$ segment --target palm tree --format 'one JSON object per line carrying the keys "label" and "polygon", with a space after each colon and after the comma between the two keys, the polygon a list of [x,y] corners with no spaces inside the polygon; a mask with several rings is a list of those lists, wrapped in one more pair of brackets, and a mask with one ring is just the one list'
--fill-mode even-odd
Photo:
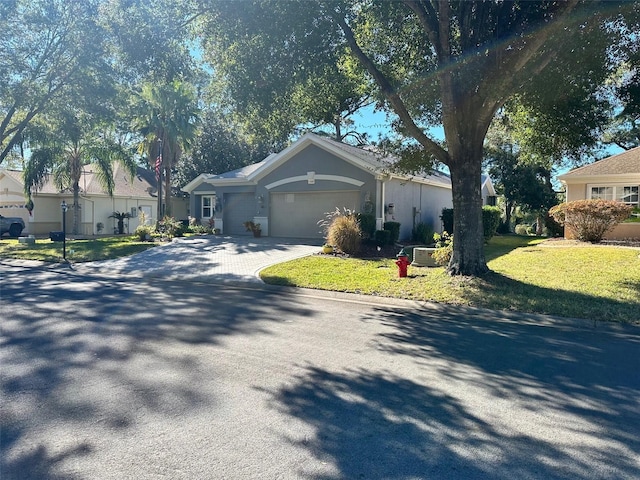
{"label": "palm tree", "polygon": [[25,193],[29,201],[32,202],[31,193],[40,189],[51,175],[56,188],[61,191],[70,190],[73,194],[73,214],[72,233],[77,235],[79,231],[80,217],[79,201],[80,195],[80,182],[84,166],[91,164],[96,167],[97,178],[108,195],[112,196],[114,188],[113,163],[119,160],[133,179],[136,169],[135,164],[104,126],[95,124],[89,114],[72,109],[67,109],[56,118],[50,117],[30,131],[30,139],[34,149],[26,162],[23,174]]}
{"label": "palm tree", "polygon": [[164,189],[166,197],[166,210],[163,211],[162,185],[160,180],[158,186],[158,221],[165,215],[171,215],[171,171],[173,166],[177,164],[183,151],[188,148],[197,131],[198,114],[197,101],[194,89],[188,84],[179,80],[175,80],[170,83],[163,85],[148,83],[144,84],[137,96],[136,108],[137,112],[132,124],[134,130],[142,135],[143,139],[139,147],[139,153],[147,155],[150,162],[154,162],[157,157],[161,155],[160,171],[164,180]]}

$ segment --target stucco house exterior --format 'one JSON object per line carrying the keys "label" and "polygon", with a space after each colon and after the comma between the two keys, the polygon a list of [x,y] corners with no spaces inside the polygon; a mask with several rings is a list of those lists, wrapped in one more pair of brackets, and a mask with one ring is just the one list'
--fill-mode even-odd
{"label": "stucco house exterior", "polygon": [[[587,165],[582,166],[557,177],[566,186],[566,200],[571,201],[587,199],[600,199],[621,201],[636,208],[640,207],[640,146]],[[640,223],[621,223],[605,235],[606,239],[615,240],[640,239]],[[571,238],[571,232],[565,232],[566,238]]]}
{"label": "stucco house exterior", "polygon": [[[443,207],[452,207],[451,181],[448,175],[438,172],[423,176],[398,175],[388,171],[389,160],[369,149],[356,147],[310,133],[303,136],[283,151],[271,155],[259,163],[218,175],[202,174],[182,189],[190,194],[190,211],[203,225],[213,218],[215,225],[225,235],[248,235],[243,223],[250,220],[260,224],[263,236],[320,239],[323,235],[317,222],[325,218],[325,214],[339,208],[375,215],[377,228],[381,229],[385,221],[395,221],[401,224],[400,239],[410,238],[413,227],[420,222],[428,223],[437,231],[441,231],[440,215]],[[486,203],[491,203],[490,197],[495,195],[491,181],[484,178],[481,187],[488,197]]]}
{"label": "stucco house exterior", "polygon": [[[116,164],[114,171],[115,189],[111,198],[103,189],[90,165],[83,170],[80,182],[81,193],[79,202],[81,222],[79,228],[79,235],[113,234],[118,220],[108,217],[115,212],[127,212],[133,217],[125,222],[125,233],[132,233],[138,225],[138,214],[144,212],[149,222],[155,222],[157,209],[156,183],[154,171],[138,167],[136,174],[132,179],[122,166]],[[47,235],[52,231],[62,231],[62,217],[61,204],[63,200],[69,205],[73,205],[73,194],[69,191],[59,191],[49,179],[40,190],[32,194],[34,205],[32,212],[27,211],[21,171],[0,169],[0,212],[5,216],[16,216],[24,218],[26,228],[22,235]],[[176,219],[188,219],[188,198],[172,198],[172,213]],[[70,209],[66,213],[67,231],[71,231],[72,213]],[[98,223],[103,224],[103,230],[98,233]]]}

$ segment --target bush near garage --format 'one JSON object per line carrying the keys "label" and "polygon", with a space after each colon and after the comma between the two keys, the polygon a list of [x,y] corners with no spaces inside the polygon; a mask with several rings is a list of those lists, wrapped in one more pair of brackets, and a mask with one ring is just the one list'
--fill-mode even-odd
{"label": "bush near garage", "polygon": [[389,221],[383,223],[383,229],[391,232],[390,244],[395,244],[399,239],[400,229],[401,223],[393,221]]}
{"label": "bush near garage", "polygon": [[376,224],[376,219],[374,215],[362,213],[358,213],[357,216],[360,226],[362,233],[364,239],[368,239],[373,238],[375,230]]}
{"label": "bush near garage", "polygon": [[420,222],[415,225],[412,231],[412,241],[421,243],[427,245],[433,243],[433,236],[434,232],[430,225],[424,222]]}
{"label": "bush near garage", "polygon": [[600,242],[607,232],[630,216],[632,207],[617,201],[597,199],[599,200],[581,200],[564,203],[552,208],[549,213],[557,222],[571,230],[577,240],[595,243]]}
{"label": "bush near garage", "polygon": [[350,213],[335,216],[328,228],[326,240],[328,244],[347,254],[352,255],[358,253],[361,244],[362,236],[362,231],[356,215]]}
{"label": "bush near garage", "polygon": [[391,239],[391,232],[388,230],[376,230],[374,233],[374,239],[375,243],[381,246],[387,245],[391,245],[392,244]]}

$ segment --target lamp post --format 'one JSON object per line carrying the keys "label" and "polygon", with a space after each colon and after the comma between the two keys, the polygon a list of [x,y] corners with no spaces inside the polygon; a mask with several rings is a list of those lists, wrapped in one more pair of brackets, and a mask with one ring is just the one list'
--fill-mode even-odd
{"label": "lamp post", "polygon": [[63,215],[62,220],[63,218],[63,261],[67,262],[66,261],[66,213],[68,209],[68,205],[64,199],[61,204],[62,213]]}

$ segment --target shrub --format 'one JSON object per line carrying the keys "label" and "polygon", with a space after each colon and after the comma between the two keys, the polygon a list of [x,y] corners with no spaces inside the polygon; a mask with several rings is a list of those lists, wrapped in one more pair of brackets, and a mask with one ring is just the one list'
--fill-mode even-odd
{"label": "shrub", "polygon": [[495,234],[500,224],[502,211],[501,213],[500,208],[493,206],[484,206],[482,210],[483,232],[485,241],[489,241]]}
{"label": "shrub", "polygon": [[363,236],[366,239],[373,238],[376,225],[376,219],[374,215],[370,214],[359,213],[357,216]]}
{"label": "shrub", "polygon": [[210,234],[212,233],[212,229],[210,227],[202,225],[194,224],[196,225],[191,225],[190,228],[191,232],[195,234]]}
{"label": "shrub", "polygon": [[561,204],[554,207],[549,211],[550,215],[559,223],[570,229],[575,237],[580,241],[593,242],[600,242],[605,234],[619,223],[628,218],[631,212],[631,207],[620,202],[608,200],[579,200]]}
{"label": "shrub", "polygon": [[434,231],[429,224],[420,222],[413,227],[412,236],[412,241],[419,242],[423,244],[428,244],[432,243]]}
{"label": "shrub", "polygon": [[453,235],[449,235],[445,230],[442,234],[435,233],[433,236],[433,241],[434,239],[436,249],[432,255],[433,260],[438,264],[443,266],[448,265],[451,259],[453,252],[453,242],[454,240]]}
{"label": "shrub", "polygon": [[351,214],[347,215],[339,215],[334,217],[327,234],[326,243],[335,247],[347,254],[355,254],[359,251],[362,237],[362,232],[356,215]]}
{"label": "shrub", "polygon": [[519,224],[515,226],[515,231],[516,235],[526,236],[529,234],[528,232],[530,228],[528,225],[524,224]]}
{"label": "shrub", "polygon": [[510,226],[505,222],[501,220],[496,232],[500,234],[509,234],[510,232]]}
{"label": "shrub", "polygon": [[399,240],[400,226],[401,224],[398,222],[390,221],[388,222],[384,222],[383,227],[384,230],[387,230],[391,232],[391,236],[390,239],[389,244],[393,244],[397,242]]}
{"label": "shrub", "polygon": [[391,232],[388,230],[376,230],[374,233],[374,241],[379,245],[387,245],[391,244]]}
{"label": "shrub", "polygon": [[552,237],[564,237],[564,228],[561,224],[554,220],[551,216],[547,214],[545,218],[545,225],[547,232],[547,236]]}
{"label": "shrub", "polygon": [[150,239],[152,234],[154,233],[154,229],[150,225],[146,225],[142,224],[135,229],[134,234],[140,241],[146,241]]}
{"label": "shrub", "polygon": [[158,224],[158,232],[163,234],[170,238],[173,238],[179,232],[182,227],[182,223],[173,217],[165,216]]}
{"label": "shrub", "polygon": [[443,208],[441,214],[440,219],[442,220],[443,224],[444,231],[449,232],[453,232],[454,217],[454,213],[453,208]]}

